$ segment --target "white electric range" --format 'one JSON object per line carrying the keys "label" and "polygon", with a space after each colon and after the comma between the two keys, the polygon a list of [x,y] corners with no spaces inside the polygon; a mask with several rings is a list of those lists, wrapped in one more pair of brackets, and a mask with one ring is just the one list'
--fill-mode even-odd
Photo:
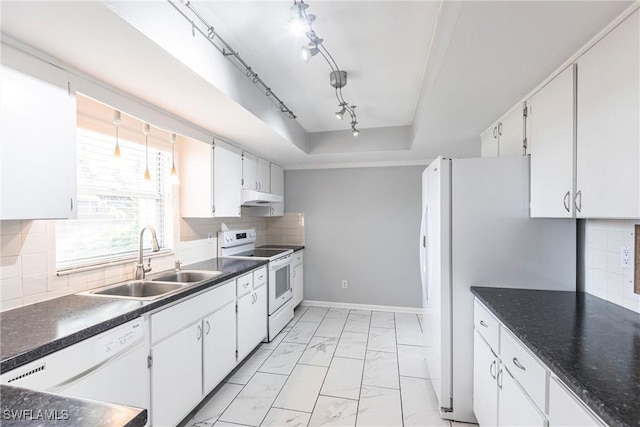
{"label": "white electric range", "polygon": [[292,249],[267,249],[255,248],[256,234],[255,228],[244,230],[226,230],[218,233],[218,256],[224,258],[267,260],[268,277],[267,281],[268,291],[268,332],[267,341],[271,341],[293,318],[293,312],[291,278]]}

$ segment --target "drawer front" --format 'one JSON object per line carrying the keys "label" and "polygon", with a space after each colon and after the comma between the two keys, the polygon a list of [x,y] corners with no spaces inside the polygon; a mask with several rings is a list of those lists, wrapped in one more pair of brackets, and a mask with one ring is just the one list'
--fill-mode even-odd
{"label": "drawer front", "polygon": [[547,371],[525,347],[510,334],[504,327],[501,336],[501,344],[500,359],[514,378],[531,398],[541,411],[545,411]]}
{"label": "drawer front", "polygon": [[293,266],[298,265],[303,263],[303,251],[298,251],[293,254]]}
{"label": "drawer front", "polygon": [[236,288],[237,289],[236,293],[237,297],[240,297],[247,294],[247,293],[251,292],[253,283],[253,275],[254,274],[250,273],[245,275],[238,278]]}
{"label": "drawer front", "polygon": [[215,311],[230,302],[235,300],[235,288],[234,290],[235,279],[202,294],[197,295],[187,300],[152,315],[151,316],[151,332],[152,342],[154,343],[182,329],[197,320]]}
{"label": "drawer front", "polygon": [[267,271],[266,267],[263,267],[253,272],[253,288],[256,289],[266,284],[267,282]]}
{"label": "drawer front", "polygon": [[499,322],[476,298],[474,305],[474,326],[487,342],[495,353],[498,353],[499,349]]}

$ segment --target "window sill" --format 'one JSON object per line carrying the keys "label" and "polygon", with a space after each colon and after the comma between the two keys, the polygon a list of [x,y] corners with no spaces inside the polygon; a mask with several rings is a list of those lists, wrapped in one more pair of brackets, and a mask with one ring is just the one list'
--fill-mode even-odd
{"label": "window sill", "polygon": [[[133,262],[137,262],[138,256],[129,257],[107,262],[96,264],[65,268],[56,271],[56,276],[65,276],[77,273],[102,269],[120,265],[129,264]],[[168,249],[149,255],[145,253],[144,259],[152,259],[174,255],[175,253],[173,249]]]}

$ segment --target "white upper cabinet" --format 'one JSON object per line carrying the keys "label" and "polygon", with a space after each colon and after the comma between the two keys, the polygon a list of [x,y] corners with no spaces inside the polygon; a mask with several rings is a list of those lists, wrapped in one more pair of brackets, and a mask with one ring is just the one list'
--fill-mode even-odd
{"label": "white upper cabinet", "polygon": [[249,190],[256,190],[256,192],[258,188],[257,167],[257,157],[252,154],[245,152],[242,156],[242,188]]}
{"label": "white upper cabinet", "polygon": [[523,155],[524,133],[524,120],[523,105],[519,104],[511,109],[506,115],[481,134],[481,157],[491,157],[518,156]]}
{"label": "white upper cabinet", "polygon": [[574,108],[574,66],[569,66],[539,91],[528,101],[529,107],[530,132],[529,143],[531,154],[531,217],[572,217],[574,212]]}
{"label": "white upper cabinet", "polygon": [[518,104],[508,112],[498,124],[498,142],[499,146],[498,151],[500,157],[511,156],[519,156],[523,155],[523,142],[524,138],[523,127],[523,106]]}
{"label": "white upper cabinet", "polygon": [[640,62],[639,57],[640,11],[636,11],[626,19],[577,60],[577,181],[576,204],[577,216],[587,218],[640,218],[640,106]]}
{"label": "white upper cabinet", "polygon": [[54,67],[40,65],[39,71],[45,73],[49,81],[44,81],[3,65],[1,69],[0,84],[2,91],[0,98],[0,219],[51,219],[76,218],[77,171],[76,140],[76,107],[75,94],[69,90],[67,73]]}
{"label": "white upper cabinet", "polygon": [[242,157],[240,151],[228,145],[216,140],[214,146],[194,140],[184,138],[179,141],[180,159],[181,164],[180,171],[180,204],[182,217],[241,217],[241,207]]}
{"label": "white upper cabinet", "polygon": [[269,193],[271,192],[271,187],[270,166],[270,162],[261,158],[257,158],[257,182],[258,186],[257,191]]}

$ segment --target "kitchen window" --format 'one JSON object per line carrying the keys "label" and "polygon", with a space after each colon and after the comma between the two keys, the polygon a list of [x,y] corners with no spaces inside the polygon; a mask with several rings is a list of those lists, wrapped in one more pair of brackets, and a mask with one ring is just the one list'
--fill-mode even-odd
{"label": "kitchen window", "polygon": [[[143,226],[152,225],[156,231],[161,250],[169,253],[173,241],[172,190],[170,171],[172,162],[170,144],[163,149],[157,140],[148,146],[148,164],[151,180],[147,181],[143,178],[146,165],[144,142],[133,142],[119,137],[121,159],[114,158],[115,137],[104,133],[78,127],[77,136],[77,207],[78,219],[56,221],[56,267],[59,272],[72,269],[99,265],[136,258],[138,250],[138,235]],[[145,233],[145,251],[151,250],[150,233]]]}

